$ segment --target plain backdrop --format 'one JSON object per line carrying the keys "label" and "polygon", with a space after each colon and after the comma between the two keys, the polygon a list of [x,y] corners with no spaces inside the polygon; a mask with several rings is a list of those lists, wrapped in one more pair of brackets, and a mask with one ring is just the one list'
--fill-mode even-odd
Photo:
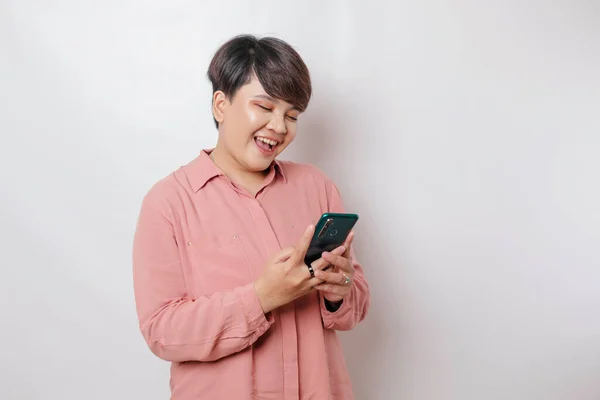
{"label": "plain backdrop", "polygon": [[315,96],[301,121],[297,140],[282,158],[316,164],[337,182],[349,210],[361,214],[355,246],[372,288],[372,308],[367,320],[355,330],[341,334],[358,399],[407,400],[590,400],[600,399],[600,4],[592,1],[342,1],[152,1],[0,0],[0,158],[1,162],[0,399],[23,400],[168,399],[168,364],[151,355],[139,333],[132,294],[131,244],[141,198],[155,181],[215,144],[217,136],[210,114],[211,89],[205,74],[211,56],[221,43],[239,33],[274,35],[294,44],[311,68]]}

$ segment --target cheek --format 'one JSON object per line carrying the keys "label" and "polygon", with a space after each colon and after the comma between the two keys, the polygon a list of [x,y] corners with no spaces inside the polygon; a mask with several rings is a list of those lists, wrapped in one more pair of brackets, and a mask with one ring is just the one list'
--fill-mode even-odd
{"label": "cheek", "polygon": [[266,125],[270,121],[266,118],[265,113],[261,113],[260,111],[254,110],[246,110],[246,120],[247,126],[252,132],[252,133]]}
{"label": "cheek", "polygon": [[239,143],[246,142],[250,136],[251,136],[265,125],[264,117],[260,112],[256,112],[250,109],[237,109],[228,116],[228,120],[231,120],[230,127],[231,139]]}
{"label": "cheek", "polygon": [[249,124],[253,125],[258,123],[259,117],[259,116],[256,112],[248,111],[250,110],[246,111],[246,120],[248,123]]}
{"label": "cheek", "polygon": [[285,136],[285,140],[286,144],[288,144],[292,142],[295,139],[296,135],[296,128],[294,127],[288,128],[288,131]]}

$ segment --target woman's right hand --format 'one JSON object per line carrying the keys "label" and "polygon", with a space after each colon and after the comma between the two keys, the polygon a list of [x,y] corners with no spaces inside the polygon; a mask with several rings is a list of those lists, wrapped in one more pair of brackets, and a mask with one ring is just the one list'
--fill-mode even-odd
{"label": "woman's right hand", "polygon": [[[315,285],[322,283],[320,279],[311,277],[310,271],[304,261],[305,254],[308,249],[315,228],[311,225],[307,228],[296,246],[292,246],[281,250],[265,268],[264,272],[255,282],[255,287],[262,309],[265,314],[300,297],[312,291]],[[315,271],[324,269],[329,264],[322,257],[310,264]],[[345,250],[343,245],[330,252],[335,255],[342,255]]]}

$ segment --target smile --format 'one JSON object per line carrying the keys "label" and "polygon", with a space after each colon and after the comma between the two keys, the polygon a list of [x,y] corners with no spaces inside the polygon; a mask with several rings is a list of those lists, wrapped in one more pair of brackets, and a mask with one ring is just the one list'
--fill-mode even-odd
{"label": "smile", "polygon": [[274,140],[259,136],[254,138],[254,140],[257,146],[261,151],[266,153],[270,153],[274,152],[274,150],[279,143],[279,142]]}

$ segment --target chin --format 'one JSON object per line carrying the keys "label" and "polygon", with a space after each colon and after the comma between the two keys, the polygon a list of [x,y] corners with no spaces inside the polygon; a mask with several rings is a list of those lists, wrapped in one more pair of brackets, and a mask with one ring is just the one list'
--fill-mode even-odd
{"label": "chin", "polygon": [[258,172],[266,170],[271,164],[274,158],[258,157],[253,154],[248,154],[244,159],[246,166],[250,171],[254,172]]}
{"label": "chin", "polygon": [[257,159],[256,157],[252,157],[248,159],[247,160],[246,165],[247,165],[249,169],[253,172],[260,172],[265,170],[269,168],[274,158],[268,159],[265,158],[261,159]]}
{"label": "chin", "polygon": [[253,172],[263,171],[269,168],[269,167],[279,154],[280,152],[276,151],[270,154],[259,151],[253,148],[246,153],[246,164]]}

